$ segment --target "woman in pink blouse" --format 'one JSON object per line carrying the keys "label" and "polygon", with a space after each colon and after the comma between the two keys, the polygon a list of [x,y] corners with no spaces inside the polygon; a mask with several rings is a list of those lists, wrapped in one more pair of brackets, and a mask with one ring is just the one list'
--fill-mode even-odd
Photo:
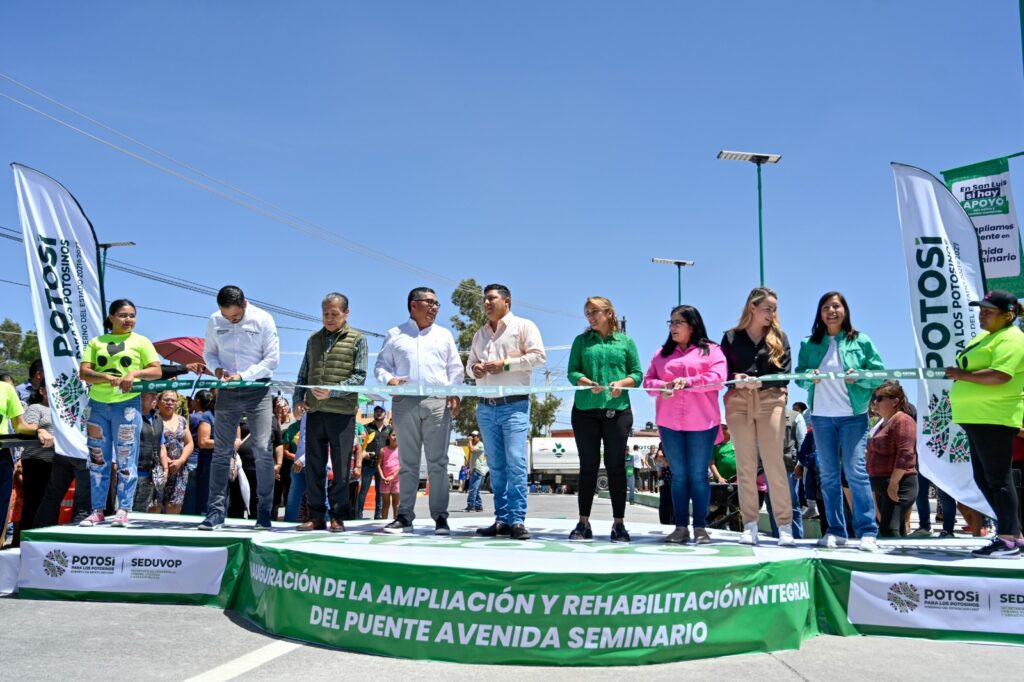
{"label": "woman in pink blouse", "polygon": [[726,360],[719,346],[709,341],[704,323],[698,310],[687,304],[672,309],[668,339],[652,360],[645,376],[644,385],[656,399],[656,420],[671,473],[671,491],[677,529],[666,538],[666,542],[682,544],[689,542],[690,504],[693,504],[694,536],[696,544],[709,544],[710,539],[705,528],[710,496],[708,472],[715,441],[721,421],[718,393],[722,390],[727,372]]}

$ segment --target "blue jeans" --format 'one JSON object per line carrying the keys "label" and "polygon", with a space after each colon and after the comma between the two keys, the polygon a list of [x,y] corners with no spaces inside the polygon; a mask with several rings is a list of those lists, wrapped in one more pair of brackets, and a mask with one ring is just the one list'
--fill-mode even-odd
{"label": "blue jeans", "polygon": [[663,448],[671,470],[671,491],[676,527],[690,526],[690,505],[692,500],[694,527],[702,527],[706,525],[710,502],[709,468],[713,452],[714,442],[720,427],[716,426],[704,431],[678,431],[665,427],[659,427]]}
{"label": "blue jeans", "polygon": [[467,508],[477,510],[482,510],[482,500],[480,494],[480,489],[485,475],[473,470],[470,474],[470,478],[468,487]]}
{"label": "blue jeans", "polygon": [[812,414],[812,419],[823,498],[829,534],[839,537],[848,537],[844,509],[844,499],[841,482],[841,470],[845,475],[852,497],[852,521],[857,537],[876,536],[878,532],[873,495],[866,469],[866,448],[868,433],[868,419],[867,414],[845,417],[820,417]]}
{"label": "blue jeans", "polygon": [[[929,488],[934,484],[918,471],[918,481],[919,487],[916,502],[916,506],[919,519],[919,528],[930,531],[932,523],[929,496]],[[955,500],[936,485],[937,501],[943,512],[943,530],[950,534],[954,532],[957,512]]]}
{"label": "blue jeans", "polygon": [[529,414],[530,406],[529,399],[506,404],[490,405],[482,400],[477,406],[477,419],[487,454],[497,522],[511,525],[524,523],[527,510],[527,447],[530,424]]}
{"label": "blue jeans", "polygon": [[142,419],[140,396],[128,400],[114,403],[105,403],[90,399],[86,416],[87,428],[88,466],[91,484],[91,505],[93,510],[103,510],[106,506],[113,461],[116,455],[118,470],[118,479],[116,491],[117,509],[129,511],[133,509],[135,491],[138,483],[137,468]]}
{"label": "blue jeans", "polygon": [[[360,484],[360,489],[355,516],[356,519],[362,519],[364,511],[365,503],[371,481],[374,483],[375,491],[379,491],[381,483],[380,476],[378,475],[376,466],[368,466],[368,464],[364,463]],[[375,519],[381,519],[381,497],[375,494],[375,507],[373,517]]]}
{"label": "blue jeans", "polygon": [[286,504],[284,520],[290,522],[298,522],[302,500],[306,490],[306,478],[303,472],[295,473],[293,468],[288,496]]}
{"label": "blue jeans", "polygon": [[[792,534],[795,539],[801,539],[804,537],[802,521],[802,513],[799,501],[799,479],[795,478],[791,472],[788,477],[792,500],[793,510],[793,518],[791,524]],[[770,522],[773,537],[779,538],[778,527],[772,510],[770,494],[765,496],[766,507]],[[812,496],[807,499],[814,499]]]}
{"label": "blue jeans", "polygon": [[230,464],[234,454],[234,442],[242,416],[247,414],[256,472],[256,492],[258,503],[257,522],[270,523],[275,478],[274,460],[270,447],[273,414],[269,386],[233,389],[220,389],[216,401],[216,416],[213,432],[215,444],[210,475],[209,500],[206,518],[211,523],[223,523],[226,515]]}
{"label": "blue jeans", "polygon": [[635,473],[627,473],[627,499],[630,504],[635,503]]}

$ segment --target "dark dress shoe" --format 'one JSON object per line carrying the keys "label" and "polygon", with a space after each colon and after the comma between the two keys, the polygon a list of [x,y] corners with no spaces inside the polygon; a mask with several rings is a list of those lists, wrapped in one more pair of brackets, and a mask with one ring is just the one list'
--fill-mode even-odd
{"label": "dark dress shoe", "polygon": [[496,522],[489,527],[477,529],[476,533],[481,536],[488,537],[492,537],[508,535],[510,534],[510,528],[507,524],[500,522]]}
{"label": "dark dress shoe", "polygon": [[329,526],[329,531],[333,533],[344,532],[346,531],[345,525],[342,521],[331,518]]}
{"label": "dark dress shoe", "polygon": [[295,530],[300,531],[319,531],[326,530],[326,523],[321,519],[319,520],[309,520],[297,526]]}
{"label": "dark dress shoe", "polygon": [[526,528],[524,524],[514,524],[511,528],[511,539],[520,540],[526,540],[531,537],[529,532]]}

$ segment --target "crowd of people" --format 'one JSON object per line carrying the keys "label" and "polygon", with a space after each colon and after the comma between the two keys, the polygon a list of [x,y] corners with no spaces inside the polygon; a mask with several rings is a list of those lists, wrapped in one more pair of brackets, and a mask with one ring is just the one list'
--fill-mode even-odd
{"label": "crowd of people", "polygon": [[[125,298],[110,304],[104,334],[88,341],[79,374],[89,386],[86,459],[55,455],[42,365],[32,366],[26,385],[0,388],[0,407],[16,432],[38,438],[21,456],[22,529],[53,523],[72,479],[79,526],[126,526],[131,510],[204,516],[198,530],[215,530],[230,516],[254,518],[256,529],[268,529],[281,513],[301,531],[345,532],[345,521],[361,517],[371,482],[376,493],[374,518],[388,520],[384,533],[412,533],[422,454],[426,462],[434,534],[450,535],[447,449],[460,403],[458,387],[470,376],[476,385],[512,388],[479,400],[466,475],[467,511],[481,511],[480,484],[487,476],[493,494],[494,520],[477,534],[527,540],[527,450],[530,401],[513,389],[530,385],[532,371],[547,361],[538,325],[512,313],[512,292],[503,284],[484,287],[483,306],[487,321],[475,334],[465,363],[449,330],[436,324],[441,302],[427,286],[413,289],[407,297],[408,319],[388,331],[372,371],[377,384],[453,387],[436,396],[393,395],[391,415],[378,405],[371,419],[360,418],[356,388],[369,380],[367,340],[348,323],[348,297],[332,292],[322,300],[322,328],[309,337],[291,401],[271,392],[279,351],[275,321],[233,285],[221,289],[207,327],[203,361],[188,368],[242,384],[184,397],[173,391],[139,394],[134,382],[159,379],[162,369],[152,342],[135,331],[137,307]],[[759,544],[758,517],[765,504],[780,547],[803,537],[803,514],[820,516],[823,548],[837,548],[857,537],[860,550],[877,550],[876,538],[930,533],[929,484],[918,471],[915,416],[900,384],[855,374],[885,367],[869,336],[853,326],[849,303],[839,291],[824,293],[794,360],[788,335],[781,329],[776,292],[762,286],[751,291],[734,326],[715,344],[697,308],[682,304],[671,310],[667,338],[643,369],[635,342],[621,330],[610,299],[587,297],[583,310],[588,326],[571,344],[567,378],[576,387],[571,418],[579,456],[578,521],[568,540],[593,541],[590,519],[600,467],[607,472],[612,509],[611,542],[630,542],[624,514],[636,491],[663,486],[671,502],[673,529],[666,542],[708,544],[713,507],[712,485],[735,484],[742,544]],[[982,330],[946,369],[954,420],[967,434],[975,482],[995,515],[995,535],[975,556],[1000,558],[1018,557],[1024,544],[1014,471],[1020,471],[1024,414],[1024,334],[1014,323],[1022,309],[1013,294],[994,290],[977,302]],[[626,446],[633,424],[631,388],[654,396],[661,447],[655,456]],[[808,393],[807,403],[788,407],[788,372]],[[955,521],[955,502],[938,491],[945,533]],[[927,510],[917,531],[907,528],[910,507]],[[0,501],[6,469],[14,470],[7,450],[0,460]],[[962,510],[979,535],[983,520]]]}

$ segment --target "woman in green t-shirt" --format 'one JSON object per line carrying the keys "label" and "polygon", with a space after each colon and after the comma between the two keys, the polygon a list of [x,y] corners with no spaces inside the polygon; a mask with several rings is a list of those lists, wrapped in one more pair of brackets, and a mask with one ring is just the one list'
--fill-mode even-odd
{"label": "woman in green t-shirt", "polygon": [[580,461],[578,498],[579,522],[568,538],[572,541],[591,541],[593,536],[589,520],[601,462],[602,443],[612,506],[613,524],[610,538],[612,542],[630,542],[630,537],[624,525],[627,487],[624,453],[633,422],[629,394],[621,389],[640,385],[643,375],[635,342],[620,331],[614,307],[609,299],[602,297],[589,297],[585,302],[584,313],[589,324],[588,329],[573,341],[568,362],[567,375],[571,385],[594,387],[589,390],[575,391],[571,420]]}
{"label": "woman in green t-shirt", "polygon": [[1024,388],[1024,334],[1013,322],[1021,312],[1017,298],[1005,290],[992,290],[980,301],[973,301],[968,305],[980,307],[980,324],[983,330],[957,356],[957,367],[946,368],[946,376],[954,381],[949,394],[954,422],[960,425],[968,436],[974,480],[995,513],[997,534],[990,545],[973,551],[975,556],[995,558],[1017,558],[1024,544],[1017,509],[1018,502],[1011,472],[1013,444],[1024,418],[1022,395]]}
{"label": "woman in green t-shirt", "polygon": [[140,394],[130,391],[135,380],[156,380],[161,377],[160,360],[150,340],[133,332],[136,320],[136,306],[128,299],[119,299],[111,303],[104,325],[109,332],[90,340],[85,349],[80,367],[80,378],[90,385],[90,400],[86,417],[88,457],[91,485],[92,514],[78,525],[92,526],[103,522],[113,460],[116,453],[118,469],[117,510],[111,525],[122,527],[128,525],[128,510],[132,508],[137,481],[137,465],[142,418]]}

